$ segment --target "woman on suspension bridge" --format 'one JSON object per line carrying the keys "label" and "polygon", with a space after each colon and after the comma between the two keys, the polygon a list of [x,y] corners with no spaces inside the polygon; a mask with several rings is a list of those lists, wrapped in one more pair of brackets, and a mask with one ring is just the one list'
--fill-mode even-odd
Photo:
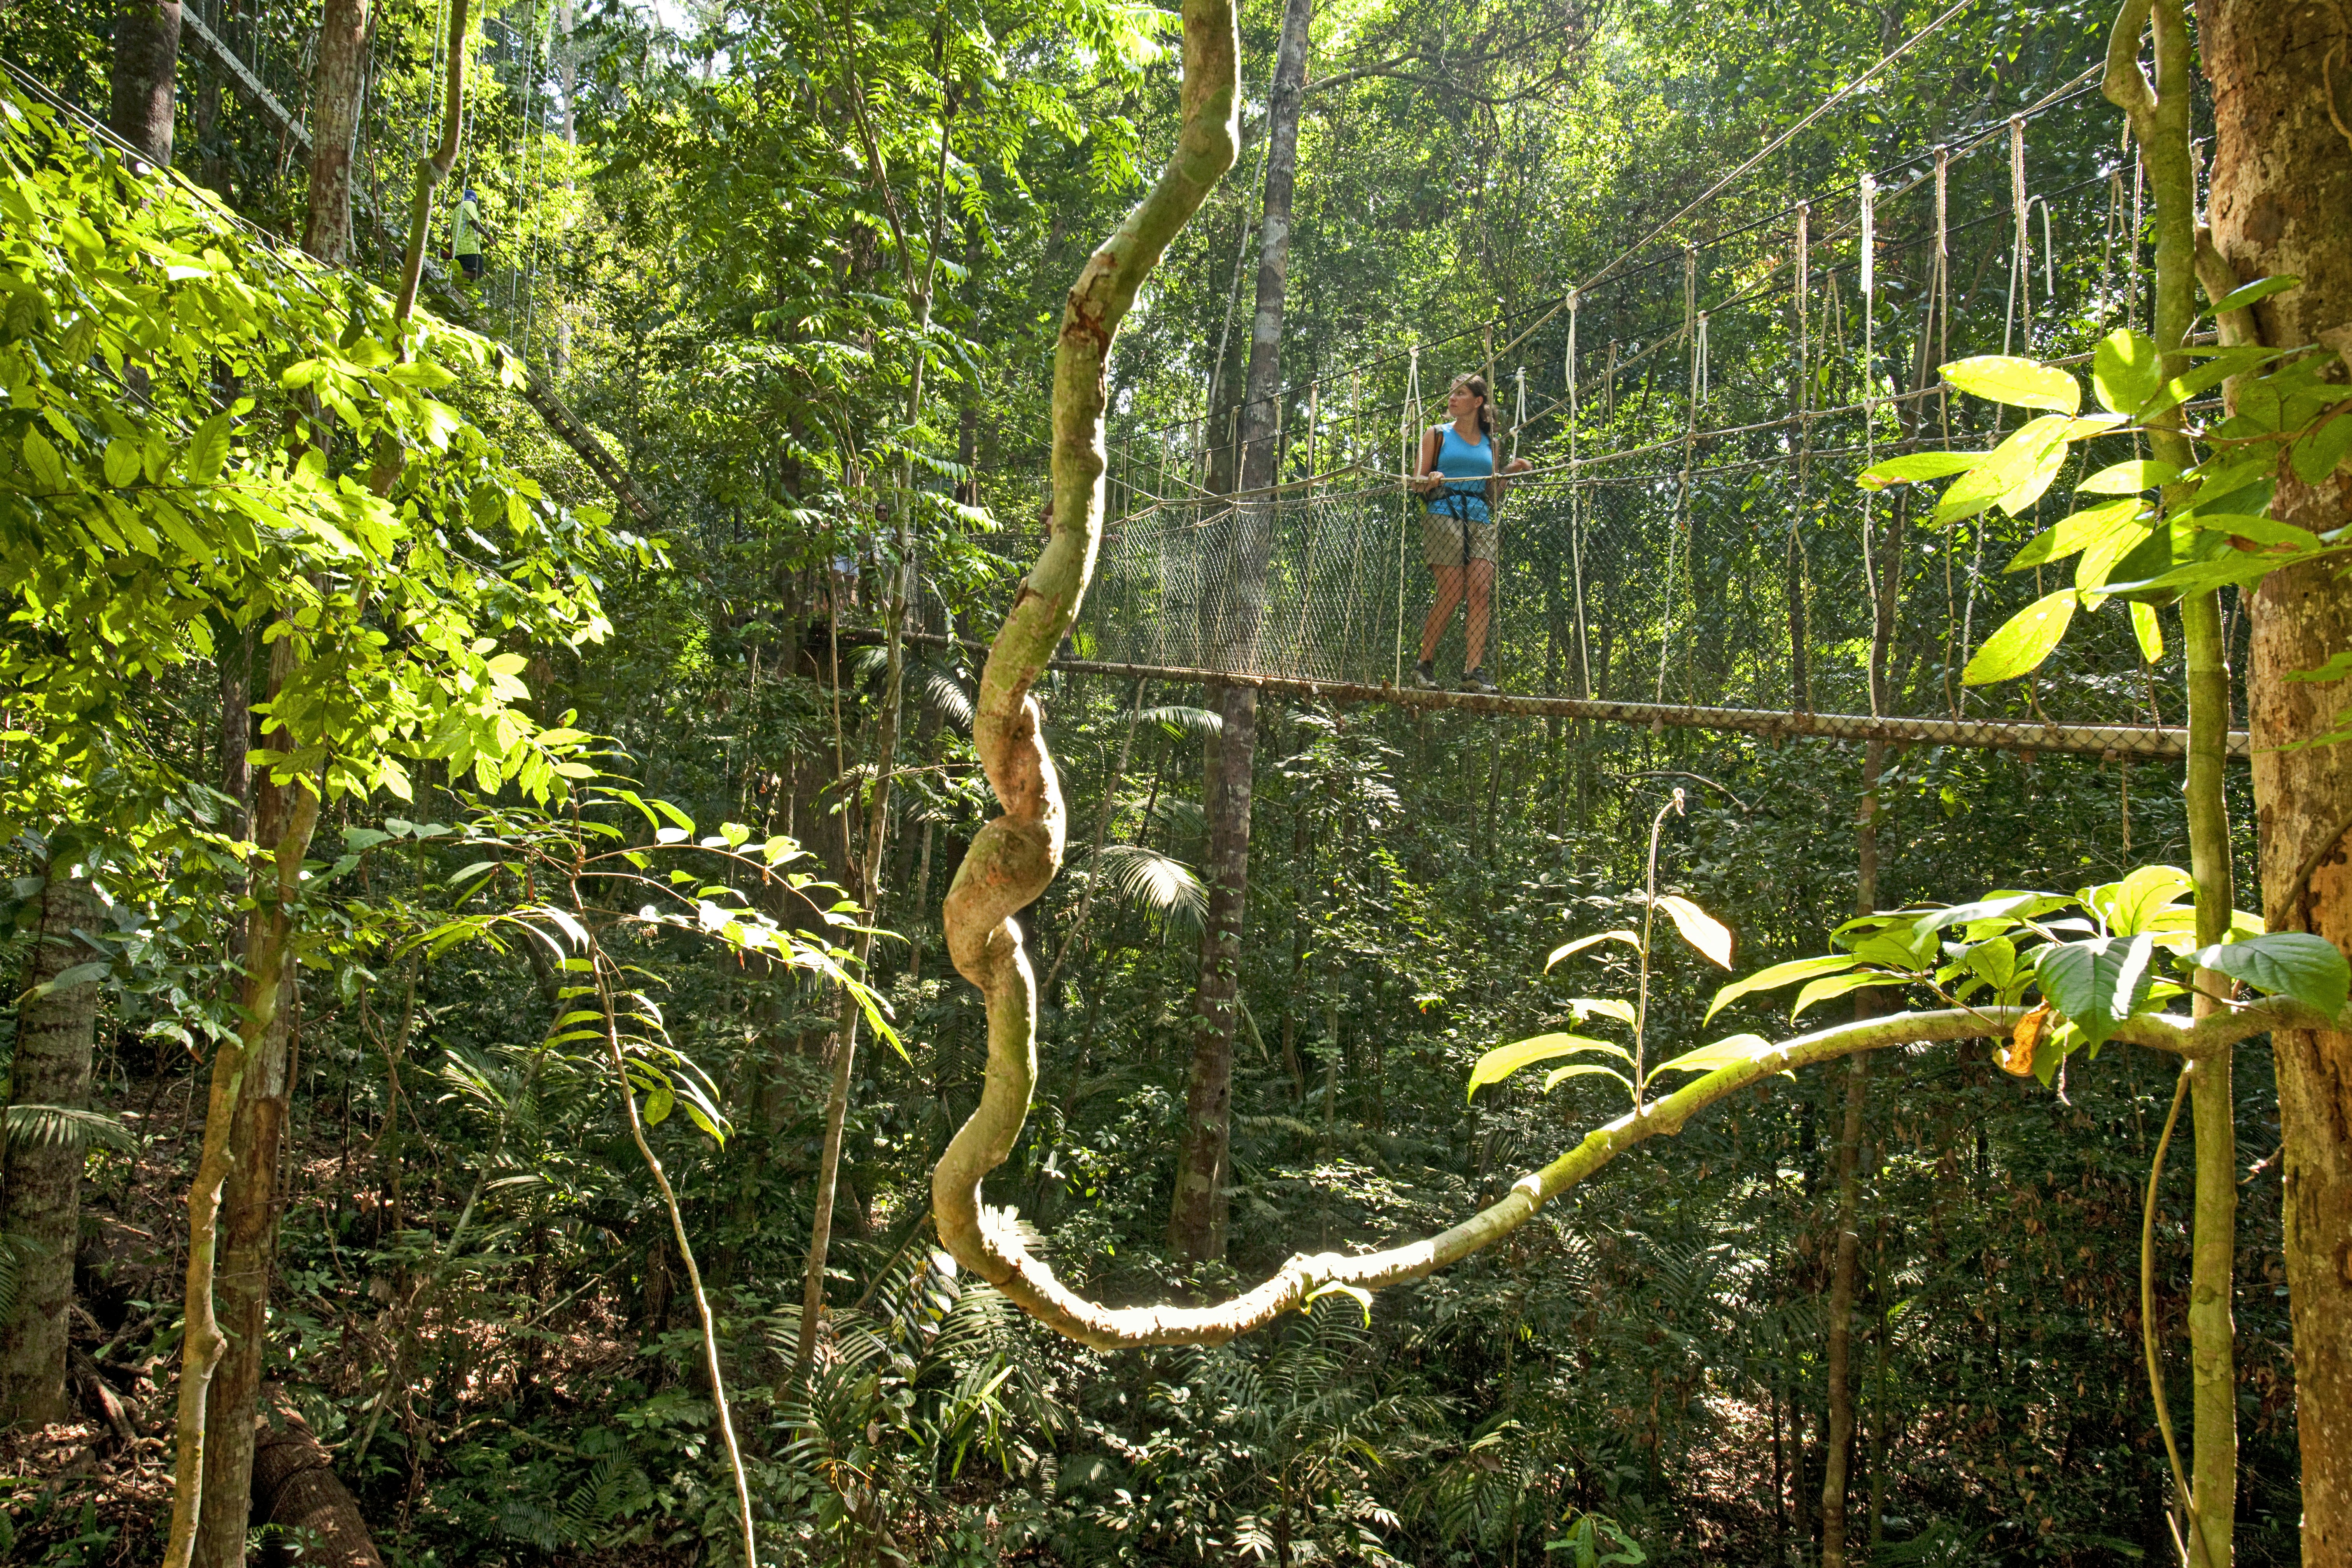
{"label": "woman on suspension bridge", "polygon": [[[1489,482],[1496,473],[1487,382],[1480,375],[1465,374],[1453,380],[1446,400],[1452,421],[1423,432],[1415,489],[1427,499],[1423,530],[1426,562],[1435,576],[1436,595],[1424,626],[1412,684],[1424,689],[1437,687],[1433,666],[1436,648],[1456,605],[1467,599],[1463,690],[1488,694],[1497,689],[1486,673],[1485,658],[1498,554],[1498,532],[1489,498]],[[1533,467],[1526,458],[1515,458],[1505,472],[1522,472]]]}

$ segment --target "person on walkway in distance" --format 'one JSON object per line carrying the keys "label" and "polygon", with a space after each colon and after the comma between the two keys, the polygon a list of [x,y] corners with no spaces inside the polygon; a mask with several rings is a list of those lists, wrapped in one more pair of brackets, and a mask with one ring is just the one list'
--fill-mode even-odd
{"label": "person on walkway in distance", "polygon": [[469,186],[462,190],[453,222],[452,252],[467,281],[477,281],[482,277],[485,268],[482,246],[483,226],[476,192]]}
{"label": "person on walkway in distance", "polygon": [[[1488,694],[1496,689],[1484,669],[1498,552],[1498,531],[1489,502],[1488,482],[1496,473],[1488,387],[1482,375],[1465,374],[1455,377],[1447,395],[1451,422],[1424,431],[1414,489],[1426,499],[1423,530],[1426,562],[1434,574],[1437,594],[1425,622],[1412,682],[1417,688],[1435,689],[1433,661],[1437,646],[1456,605],[1466,600],[1465,673],[1460,689]],[[1517,473],[1532,468],[1526,458],[1517,458],[1506,471]]]}

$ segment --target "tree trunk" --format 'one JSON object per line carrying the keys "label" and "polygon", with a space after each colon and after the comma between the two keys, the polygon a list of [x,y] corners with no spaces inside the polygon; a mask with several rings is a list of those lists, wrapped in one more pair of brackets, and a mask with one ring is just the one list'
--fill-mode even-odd
{"label": "tree trunk", "polygon": [[149,163],[167,168],[173,163],[175,101],[175,76],[182,14],[180,0],[119,0],[110,76],[110,129]]}
{"label": "tree trunk", "polygon": [[[213,1435],[205,1457],[205,1498],[194,1560],[199,1568],[237,1568],[244,1563],[248,1510],[257,1488],[255,1420],[268,1344],[268,1307],[281,1210],[278,1195],[280,1158],[289,1107],[289,1051],[298,1004],[296,964],[284,965],[276,1009],[247,1072],[230,1133],[236,1157],[223,1192],[219,1220],[219,1258],[215,1273],[215,1310],[226,1343],[207,1393],[207,1425]],[[282,820],[286,807],[271,796],[300,786],[263,784],[258,808],[262,821]]]}
{"label": "tree trunk", "polygon": [[[72,1289],[83,1150],[79,1138],[42,1136],[28,1130],[5,1139],[0,1157],[0,1228],[19,1243],[17,1296],[13,1316],[0,1323],[0,1425],[41,1424],[66,1418],[67,1321]],[[89,982],[25,1000],[19,1007],[7,1104],[82,1110],[88,1100],[99,984]],[[102,910],[90,882],[74,873],[72,852],[53,839],[37,937],[26,972],[26,990],[55,982],[61,973],[96,956],[73,931],[98,927]]]}
{"label": "tree trunk", "polygon": [[[1232,1067],[1246,894],[1256,718],[1255,689],[1224,685],[1215,694],[1223,727],[1205,793],[1209,835],[1208,900],[1195,1003],[1195,1044],[1187,1092],[1187,1120],[1168,1229],[1169,1246],[1179,1257],[1197,1260],[1223,1258],[1225,1243]],[[1281,345],[1299,116],[1303,96],[1313,0],[1286,0],[1270,102],[1265,207],[1249,365],[1241,424],[1240,489],[1260,490],[1276,479]],[[1237,644],[1254,639],[1270,541],[1260,511],[1245,509],[1235,513],[1236,524],[1248,530],[1233,563],[1236,608],[1231,631]]]}
{"label": "tree trunk", "polygon": [[[2340,131],[2352,91],[2330,76],[2352,79],[2336,12],[2232,0],[2207,0],[2200,8],[2200,43],[2213,96],[2217,141],[2210,192],[2211,237],[2222,258],[2247,279],[2290,273],[2303,283],[2254,307],[2259,340],[2276,348],[2318,343],[2352,353],[2352,139]],[[2352,1560],[2352,1033],[2284,1028],[2272,1035],[2283,1138],[2284,1257],[2294,1335],[2302,1479],[2304,1562],[2314,1567]],[[2285,749],[2339,723],[2352,698],[2352,680],[2289,681],[2289,673],[2314,668],[2352,644],[2352,584],[2327,563],[2278,571],[2252,598],[2249,698],[2263,910],[2270,930],[2316,932],[2352,952],[2352,746]],[[2283,464],[2272,516],[2307,528],[2330,531],[2352,521],[2352,477],[2343,466],[2318,486],[2305,486]]]}
{"label": "tree trunk", "polygon": [[[1826,1316],[1825,1367],[1827,1392],[1822,1509],[1821,1568],[1843,1568],[1848,1559],[1847,1496],[1855,1422],[1850,1373],[1853,1310],[1858,1273],[1859,1178],[1867,1091],[1868,1054],[1849,1058],[1843,1121],[1834,1156],[1838,1186],[1833,1265]],[[1858,815],[1856,915],[1873,914],[1877,900],[1879,783],[1885,747],[1875,741],[1865,747],[1861,805]],[[1856,1019],[1873,1017],[1879,1010],[1870,992],[1856,994]],[[1881,618],[1877,666],[1883,668],[1886,622]]]}
{"label": "tree trunk", "polygon": [[368,0],[324,0],[312,87],[312,150],[302,248],[329,265],[344,265],[350,260],[352,156],[358,125],[367,53]]}
{"label": "tree trunk", "polygon": [[353,1497],[332,1470],[332,1458],[298,1413],[283,1408],[277,1413],[278,1426],[259,1428],[253,1438],[252,1501],[254,1521],[278,1526],[287,1534],[272,1536],[262,1558],[272,1568],[382,1568],[382,1561]]}
{"label": "tree trunk", "polygon": [[[281,1002],[289,998],[294,967],[292,904],[299,896],[299,869],[317,822],[320,797],[302,779],[264,780],[256,788],[255,838],[268,853],[254,883],[255,908],[246,921],[239,1035],[215,1047],[202,1147],[188,1197],[189,1236],[173,1521],[163,1560],[166,1568],[242,1563],[244,1529],[249,1507],[255,1387],[214,1396],[213,1382],[226,1364],[233,1380],[245,1377],[242,1358],[261,1353],[260,1329],[240,1327],[248,1293],[266,1294],[267,1261],[255,1262],[255,1237],[275,1240],[272,1185],[260,1180],[263,1163],[275,1173],[276,1129],[283,1124],[284,1076]],[[274,645],[269,690],[274,698],[291,671],[292,644],[283,638]],[[274,1119],[255,1101],[274,1093],[279,1103]],[[242,1489],[231,1493],[220,1489],[233,1474]],[[226,1337],[243,1332],[241,1347]]]}

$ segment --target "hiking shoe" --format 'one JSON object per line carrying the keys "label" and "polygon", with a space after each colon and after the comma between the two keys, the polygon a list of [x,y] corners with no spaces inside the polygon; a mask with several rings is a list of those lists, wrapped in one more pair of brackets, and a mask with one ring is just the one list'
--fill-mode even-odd
{"label": "hiking shoe", "polygon": [[1433,663],[1429,661],[1419,661],[1413,668],[1410,682],[1417,689],[1439,689],[1439,683],[1434,678]]}
{"label": "hiking shoe", "polygon": [[1498,689],[1487,677],[1482,666],[1465,674],[1458,689],[1462,692],[1486,695],[1497,694]]}

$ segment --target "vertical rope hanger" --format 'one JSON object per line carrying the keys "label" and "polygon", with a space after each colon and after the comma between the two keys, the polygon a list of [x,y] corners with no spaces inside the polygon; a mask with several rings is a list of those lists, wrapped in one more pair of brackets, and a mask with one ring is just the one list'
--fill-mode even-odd
{"label": "vertical rope hanger", "polygon": [[1567,299],[1569,320],[1565,370],[1568,413],[1571,558],[1573,574],[1576,640],[1581,688],[1586,700],[1593,700],[1581,556],[1588,498],[1579,472],[1579,422],[1578,336],[1579,292],[1571,289]]}
{"label": "vertical rope hanger", "polygon": [[1412,523],[1412,489],[1415,463],[1415,445],[1422,418],[1422,393],[1419,369],[1420,349],[1417,344],[1410,348],[1405,399],[1401,413],[1401,452],[1400,473],[1404,482],[1400,491],[1401,511],[1396,560],[1396,635],[1392,684],[1402,685],[1402,654],[1405,637],[1405,561]]}
{"label": "vertical rope hanger", "polygon": [[2009,286],[2004,319],[2003,354],[2011,353],[2019,283],[2022,277],[2026,294],[2027,340],[2030,347],[2031,289],[2028,207],[2024,150],[2024,121],[2022,116],[2014,116],[2009,122],[2013,229]]}
{"label": "vertical rope hanger", "polygon": [[1703,319],[1696,310],[1696,249],[1686,241],[1684,247],[1684,293],[1685,313],[1683,335],[1690,343],[1688,416],[1683,444],[1683,461],[1678,479],[1675,512],[1670,527],[1664,576],[1664,597],[1660,624],[1660,654],[1653,700],[1663,703],[1664,681],[1672,646],[1677,551],[1687,522],[1691,470],[1700,407],[1703,368]]}
{"label": "vertical rope hanger", "polygon": [[[1799,438],[1795,501],[1790,518],[1788,567],[1793,577],[1794,616],[1792,633],[1799,648],[1810,644],[1811,593],[1808,555],[1801,527],[1808,510],[1811,456],[1812,378],[1810,331],[1810,203],[1800,202],[1796,215],[1795,266],[1796,350],[1796,412]],[[1810,679],[1797,680],[1798,648],[1791,647],[1791,703],[1799,708],[1810,709]]]}
{"label": "vertical rope hanger", "polygon": [[[1863,424],[1864,467],[1865,470],[1874,464],[1877,383],[1874,358],[1875,208],[1877,190],[1874,176],[1865,171],[1860,181],[1858,284],[1863,317],[1862,392],[1860,401]],[[1859,490],[1863,563],[1871,607],[1872,649],[1865,673],[1872,716],[1883,716],[1883,700],[1875,643],[1880,608],[1888,584],[1881,582],[1874,531],[1870,489]]]}
{"label": "vertical rope hanger", "polygon": [[[1939,146],[1937,153],[1933,310],[1937,328],[1939,363],[1949,363],[1948,188],[1949,150]],[[1953,638],[1958,624],[1958,607],[1953,564],[1956,520],[1948,518],[1944,523],[1943,558],[1947,604],[1947,622],[1943,641],[1943,686],[1950,716],[1959,717],[1958,697],[1953,683]],[[1950,442],[1949,399],[1939,374],[1937,399],[1945,445]]]}

